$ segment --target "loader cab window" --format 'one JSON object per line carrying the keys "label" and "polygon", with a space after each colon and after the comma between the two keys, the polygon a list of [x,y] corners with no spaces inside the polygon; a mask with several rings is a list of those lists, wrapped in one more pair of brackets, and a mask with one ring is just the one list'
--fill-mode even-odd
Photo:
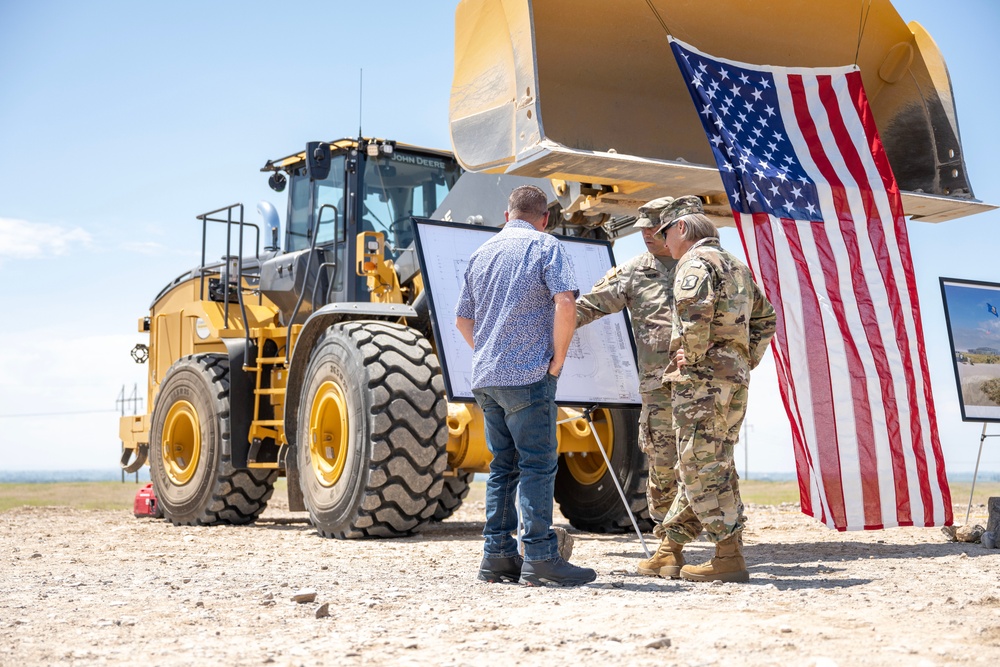
{"label": "loader cab window", "polygon": [[396,149],[392,154],[367,157],[364,173],[364,205],[361,229],[385,233],[387,255],[394,260],[411,246],[414,236],[410,217],[430,217],[458,179],[460,171],[456,161],[450,157]]}
{"label": "loader cab window", "polygon": [[[333,156],[329,177],[316,183],[316,193],[315,210],[319,212],[319,228],[316,242],[317,246],[343,242],[345,208],[344,204],[345,184],[344,155]],[[287,242],[286,249],[291,252],[308,248],[310,244],[309,236],[311,215],[310,204],[310,189],[311,183],[304,168],[292,172],[289,187],[289,202]]]}

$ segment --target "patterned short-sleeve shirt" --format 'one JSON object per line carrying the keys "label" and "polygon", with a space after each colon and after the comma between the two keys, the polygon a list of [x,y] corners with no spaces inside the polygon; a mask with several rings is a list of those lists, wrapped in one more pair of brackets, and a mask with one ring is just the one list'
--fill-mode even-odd
{"label": "patterned short-sleeve shirt", "polygon": [[570,258],[558,240],[521,220],[510,220],[503,229],[474,252],[470,260],[456,310],[456,316],[474,320],[473,337],[474,341],[472,387],[522,386],[543,380],[553,353],[554,294],[572,291],[574,298],[579,294]]}

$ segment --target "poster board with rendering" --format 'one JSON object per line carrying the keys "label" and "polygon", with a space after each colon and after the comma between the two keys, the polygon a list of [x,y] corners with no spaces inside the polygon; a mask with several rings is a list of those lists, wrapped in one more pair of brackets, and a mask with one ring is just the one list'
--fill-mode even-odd
{"label": "poster board with rendering", "polygon": [[[460,402],[474,402],[471,385],[472,351],[455,326],[455,310],[470,257],[484,242],[498,232],[497,228],[453,223],[414,218],[417,252],[425,288],[428,295],[436,345],[442,366],[448,400]],[[626,312],[606,316],[575,331],[557,389],[556,402],[562,405],[613,407],[631,407],[641,404],[634,341]],[[556,236],[569,254],[581,293],[589,290],[614,264],[610,243],[572,237]]]}
{"label": "poster board with rendering", "polygon": [[942,277],[940,281],[954,369],[963,421],[986,422],[1000,422],[1000,284]]}

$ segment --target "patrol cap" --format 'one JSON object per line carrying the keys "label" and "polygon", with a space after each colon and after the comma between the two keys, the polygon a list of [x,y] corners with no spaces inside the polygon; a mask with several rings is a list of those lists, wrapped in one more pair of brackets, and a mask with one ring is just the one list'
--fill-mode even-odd
{"label": "patrol cap", "polygon": [[702,202],[699,197],[692,195],[686,195],[672,200],[669,204],[660,210],[659,217],[659,224],[656,234],[662,233],[667,225],[678,218],[695,213],[704,213]]}
{"label": "patrol cap", "polygon": [[659,212],[667,207],[674,201],[674,197],[662,197],[650,201],[638,208],[639,216],[634,225],[635,229],[651,228],[659,227]]}

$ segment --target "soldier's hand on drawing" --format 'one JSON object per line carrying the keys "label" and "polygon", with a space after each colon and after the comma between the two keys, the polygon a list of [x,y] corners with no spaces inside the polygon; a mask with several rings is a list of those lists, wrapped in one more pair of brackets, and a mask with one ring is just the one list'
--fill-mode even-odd
{"label": "soldier's hand on drawing", "polygon": [[679,348],[675,355],[675,362],[678,369],[683,368],[687,364],[683,347]]}

